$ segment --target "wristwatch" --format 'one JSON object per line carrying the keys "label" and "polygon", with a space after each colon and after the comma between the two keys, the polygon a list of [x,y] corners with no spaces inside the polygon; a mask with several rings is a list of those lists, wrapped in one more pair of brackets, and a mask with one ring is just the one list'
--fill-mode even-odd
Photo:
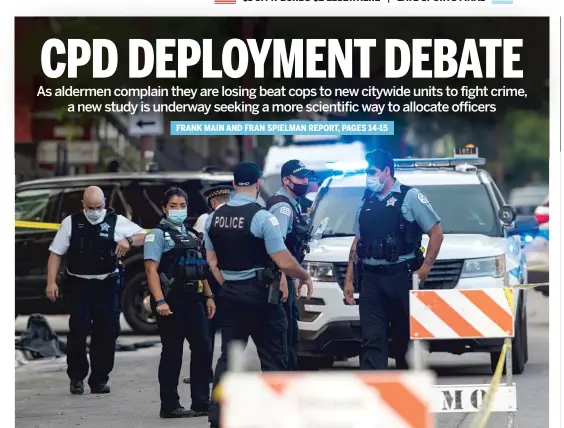
{"label": "wristwatch", "polygon": [[133,244],[133,239],[130,237],[126,237],[127,242],[131,245]]}
{"label": "wristwatch", "polygon": [[214,294],[210,294],[212,295],[205,296],[206,300],[211,299],[215,299],[215,298]]}

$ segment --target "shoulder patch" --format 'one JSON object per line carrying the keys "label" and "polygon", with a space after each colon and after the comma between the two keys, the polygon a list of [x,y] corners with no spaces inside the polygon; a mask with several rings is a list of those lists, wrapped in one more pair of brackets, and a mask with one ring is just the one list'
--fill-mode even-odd
{"label": "shoulder patch", "polygon": [[150,242],[154,242],[155,238],[155,235],[151,233],[145,236],[145,238],[144,242],[146,243]]}
{"label": "shoulder patch", "polygon": [[418,193],[417,197],[420,202],[424,204],[429,204],[429,200],[427,198],[422,192],[418,192]]}
{"label": "shoulder patch", "polygon": [[274,226],[279,226],[279,222],[277,218],[273,216],[272,215],[269,219],[270,223]]}
{"label": "shoulder patch", "polygon": [[289,217],[293,216],[292,215],[292,210],[289,208],[285,206],[284,206],[279,209],[280,214],[285,215]]}

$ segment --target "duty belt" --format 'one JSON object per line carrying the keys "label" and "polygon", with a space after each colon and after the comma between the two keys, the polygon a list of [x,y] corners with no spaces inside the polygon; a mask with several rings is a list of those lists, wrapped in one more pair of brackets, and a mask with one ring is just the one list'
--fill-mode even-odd
{"label": "duty belt", "polygon": [[372,273],[384,275],[390,275],[402,272],[403,271],[411,271],[411,266],[412,260],[411,260],[401,262],[392,264],[372,265],[364,264],[364,270]]}

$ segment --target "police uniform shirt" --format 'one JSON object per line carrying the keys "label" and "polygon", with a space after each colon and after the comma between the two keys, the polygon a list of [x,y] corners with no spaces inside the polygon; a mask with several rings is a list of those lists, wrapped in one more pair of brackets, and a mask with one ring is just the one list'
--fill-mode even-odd
{"label": "police uniform shirt", "polygon": [[[151,260],[160,263],[162,254],[171,250],[175,247],[175,243],[171,236],[166,236],[164,231],[155,227],[146,235],[144,243],[144,260]],[[184,225],[180,226],[180,227],[172,223],[165,219],[163,219],[159,224],[167,224],[181,232],[184,237],[188,237],[188,233]]]}
{"label": "police uniform shirt", "polygon": [[[436,224],[441,220],[432,207],[425,195],[419,190],[415,188],[411,188],[406,194],[401,209],[402,214],[406,221],[412,222],[416,221],[425,234]],[[360,232],[359,217],[365,200],[362,200],[357,210],[354,225],[354,232],[357,238],[360,238]],[[377,195],[377,198],[381,201],[389,196],[390,193],[394,193],[401,194],[400,181],[396,179],[394,184],[388,193],[383,196]],[[365,260],[366,264],[371,265],[390,264],[385,260],[369,258]],[[411,253],[399,257],[397,264],[414,258],[415,254]]]}
{"label": "police uniform shirt", "polygon": [[[208,213],[203,213],[197,220],[193,227],[193,229],[200,233],[204,233],[205,225],[210,214]],[[226,204],[225,203],[218,205],[216,208],[216,210],[220,207]]]}
{"label": "police uniform shirt", "polygon": [[[269,212],[265,210],[261,210],[256,213],[252,219],[250,229],[251,234],[256,237],[264,240],[266,250],[269,255],[286,249],[285,243],[280,230],[280,226],[278,220]],[[224,279],[230,281],[235,281],[253,278],[258,268],[255,268],[238,272],[221,270]],[[240,194],[235,194],[227,204],[229,206],[242,206],[251,203],[257,203],[256,199],[246,195]],[[216,211],[209,215],[206,221],[204,235],[206,249],[214,251],[214,246],[209,236],[209,232],[212,221]]]}
{"label": "police uniform shirt", "polygon": [[[284,202],[278,202],[270,208],[270,212],[276,217],[280,224],[280,230],[283,238],[285,239],[288,233],[292,233],[294,212],[292,208],[288,203]],[[301,213],[301,209],[300,205],[297,200],[290,196],[283,187],[276,192],[275,196],[281,195],[287,197],[292,205],[296,209],[298,213]]]}
{"label": "police uniform shirt", "polygon": [[[66,254],[70,244],[70,240],[72,233],[72,223],[71,216],[67,216],[62,222],[60,227],[49,249],[49,251],[62,256]],[[140,234],[144,234],[147,232],[142,228],[121,215],[118,215],[117,217],[114,235],[114,239],[116,243],[125,238]],[[75,275],[71,272],[67,272],[71,275],[86,279],[95,279],[102,280],[109,276],[111,273],[100,275]],[[102,219],[95,223],[89,222],[92,224],[100,224],[105,220]]]}

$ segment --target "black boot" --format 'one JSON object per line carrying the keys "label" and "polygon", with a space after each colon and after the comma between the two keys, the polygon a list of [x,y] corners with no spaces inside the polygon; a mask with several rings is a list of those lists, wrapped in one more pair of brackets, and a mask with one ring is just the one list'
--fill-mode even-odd
{"label": "black boot", "polygon": [[95,385],[90,387],[91,391],[91,393],[96,394],[106,394],[110,393],[110,387],[106,384],[102,384],[98,385]]}
{"label": "black boot", "polygon": [[195,416],[195,415],[194,411],[185,409],[184,407],[180,406],[179,407],[169,412],[165,412],[161,411],[160,413],[160,417],[163,418],[190,418]]}
{"label": "black boot", "polygon": [[71,381],[70,386],[70,393],[74,395],[82,395],[84,392],[84,386],[83,381]]}

